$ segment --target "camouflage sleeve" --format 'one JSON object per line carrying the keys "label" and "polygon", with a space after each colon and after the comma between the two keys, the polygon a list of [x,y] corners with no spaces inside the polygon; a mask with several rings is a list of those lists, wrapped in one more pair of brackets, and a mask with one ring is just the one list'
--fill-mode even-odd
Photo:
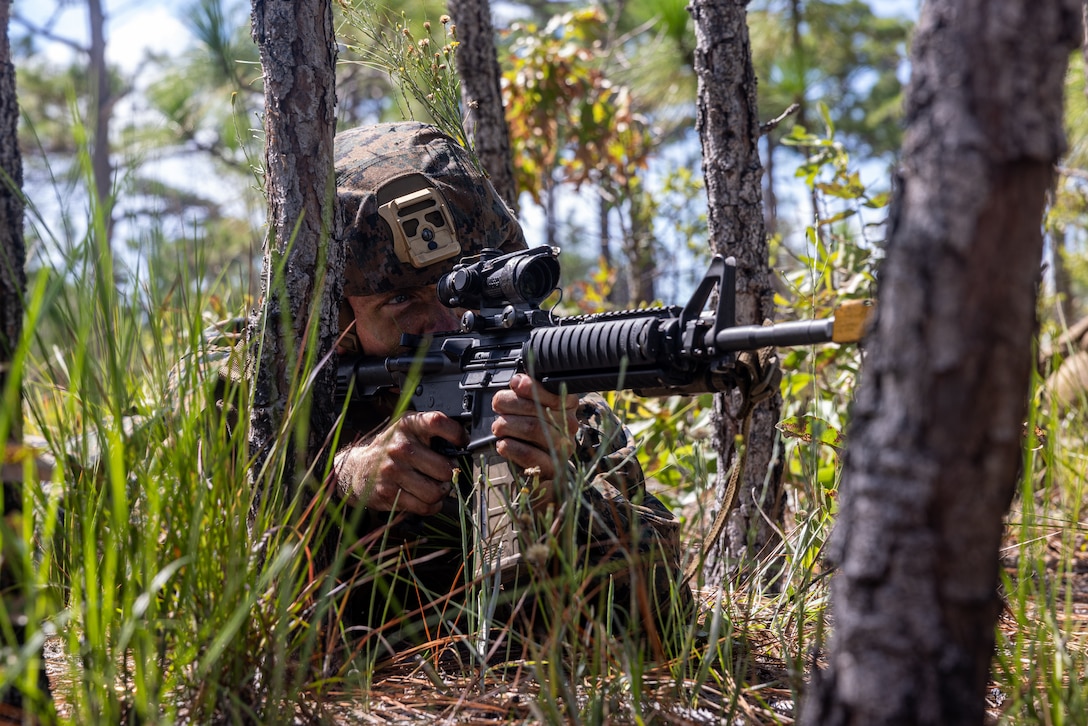
{"label": "camouflage sleeve", "polygon": [[695,610],[694,598],[682,575],[679,521],[659,499],[646,490],[646,479],[637,458],[636,445],[632,436],[600,395],[592,394],[581,398],[578,414],[580,423],[574,460],[585,476],[582,492],[583,506],[578,507],[577,518],[588,560],[593,566],[591,579],[600,581],[599,590],[612,589],[615,616],[625,612],[644,624],[653,620],[664,642],[677,642],[675,633],[686,626]]}
{"label": "camouflage sleeve", "polygon": [[592,539],[623,537],[633,525],[639,527],[641,540],[657,541],[671,560],[679,561],[679,520],[657,497],[646,490],[646,480],[637,456],[637,448],[633,436],[600,394],[588,394],[581,399],[578,412],[580,427],[577,437],[577,448],[574,457],[586,473],[585,494],[594,513],[594,525],[590,529]]}

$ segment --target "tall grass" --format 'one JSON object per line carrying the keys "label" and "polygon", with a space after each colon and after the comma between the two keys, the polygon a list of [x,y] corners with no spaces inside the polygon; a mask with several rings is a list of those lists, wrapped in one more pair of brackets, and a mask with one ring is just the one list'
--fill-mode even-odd
{"label": "tall grass", "polygon": [[[248,466],[248,388],[223,371],[241,368],[246,356],[229,330],[209,332],[208,311],[230,305],[228,280],[207,288],[200,265],[172,264],[167,255],[200,255],[199,241],[162,247],[150,232],[142,242],[156,250],[140,273],[121,269],[106,232],[106,212],[94,205],[79,238],[52,240],[50,256],[39,260],[26,301],[27,320],[15,365],[23,380],[28,429],[54,464],[52,481],[37,481],[30,465],[25,490],[30,508],[21,531],[4,532],[5,540],[19,544],[17,569],[26,584],[29,642],[18,645],[10,617],[0,618],[10,666],[4,669],[0,688],[19,688],[49,721],[49,704],[35,692],[45,637],[64,653],[64,673],[53,673],[60,716],[77,723],[288,722],[317,708],[335,690],[363,705],[392,629],[345,639],[335,615],[343,596],[326,572],[336,570],[360,544],[346,539],[330,558],[322,551],[334,525],[351,525],[352,514],[324,495],[319,485],[298,490],[281,485],[281,472],[290,470],[285,446],[275,449],[260,473]],[[571,614],[571,620],[556,620],[541,644],[518,643],[518,658],[530,653],[538,683],[549,683],[543,708],[577,712],[579,672],[567,668],[588,649],[575,623],[588,605],[581,581],[569,574],[548,591],[550,612]],[[465,609],[445,618],[430,647],[415,653],[420,660],[450,651],[463,653],[488,613]],[[595,672],[618,662],[608,650],[619,640],[606,630],[587,660]],[[383,550],[380,538],[363,547],[361,579],[377,578],[381,566],[369,552]],[[495,679],[489,664],[496,653],[470,652],[470,663],[484,679]],[[285,416],[288,425],[304,407],[305,390],[299,386]],[[198,270],[195,278],[162,278],[159,269]],[[627,673],[641,672],[639,656],[626,653]],[[465,588],[480,587],[468,576]],[[574,574],[577,562],[562,568]]]}
{"label": "tall grass", "polygon": [[[18,651],[16,665],[3,671],[3,688],[33,686],[43,637],[54,637],[67,658],[68,672],[59,675],[55,692],[62,715],[78,723],[206,721],[214,719],[270,723],[289,719],[282,710],[315,672],[301,658],[314,650],[317,629],[303,611],[316,601],[315,576],[306,556],[319,527],[298,514],[301,505],[276,487],[256,506],[247,461],[247,416],[247,389],[219,372],[232,355],[244,363],[244,353],[227,332],[206,335],[209,311],[222,306],[229,280],[206,288],[202,277],[162,279],[158,267],[191,270],[190,264],[166,265],[170,255],[200,257],[199,243],[162,246],[149,231],[140,243],[154,250],[141,273],[121,269],[106,235],[106,214],[94,204],[79,239],[49,239],[47,225],[36,225],[51,254],[34,261],[24,331],[16,363],[24,381],[28,432],[39,438],[55,469],[50,482],[37,481],[30,466],[23,493],[32,509],[22,532],[5,532],[23,543],[21,570],[30,581],[27,613],[34,638]],[[5,643],[16,649],[11,628],[5,628]]]}
{"label": "tall grass", "polygon": [[1088,539],[1088,525],[1085,521],[1085,498],[1088,493],[1088,433],[1084,395],[1071,411],[1049,405],[1043,380],[1036,375],[1025,433],[1024,461],[1020,490],[1008,517],[1008,541],[1003,558],[1005,610],[997,631],[997,646],[993,674],[996,689],[990,694],[993,710],[1005,724],[1088,724]]}
{"label": "tall grass", "polygon": [[[827,579],[820,556],[834,518],[839,459],[828,429],[843,429],[857,357],[807,349],[784,357],[783,394],[794,403],[782,442],[792,509],[777,552],[764,560],[773,579],[757,565],[697,593],[700,609],[659,641],[617,619],[588,583],[611,581],[575,554],[573,505],[542,536],[549,544],[550,572],[523,590],[490,590],[466,567],[457,593],[415,625],[391,610],[386,627],[347,627],[345,588],[331,573],[356,565],[358,582],[376,582],[403,563],[381,529],[363,538],[335,537],[339,528],[357,532],[359,511],[346,509],[321,488],[323,461],[299,492],[281,485],[279,472],[291,470],[285,447],[276,448],[262,473],[248,466],[248,388],[229,373],[246,357],[231,329],[210,329],[210,311],[242,305],[229,282],[161,276],[159,269],[200,270],[200,265],[169,265],[165,255],[200,255],[199,241],[157,248],[140,274],[122,273],[106,237],[104,215],[94,209],[81,238],[56,243],[31,276],[23,338],[13,365],[24,381],[27,428],[55,467],[50,481],[40,481],[32,461],[26,464],[28,516],[0,533],[27,597],[0,609],[4,664],[0,688],[18,688],[43,722],[56,718],[39,687],[43,642],[64,655],[50,662],[59,720],[76,723],[277,723],[359,716],[405,720],[490,716],[555,723],[645,722],[660,719],[762,723],[790,722],[824,638]],[[1027,430],[1046,433],[1026,436],[1023,484],[1010,518],[1005,617],[999,627],[992,696],[995,714],[1006,723],[1087,723],[1084,595],[1073,590],[1087,560],[1082,506],[1088,455],[1083,418],[1051,410],[1034,395]],[[707,401],[617,398],[642,441],[641,464],[684,518],[684,539],[697,543],[714,503],[700,502],[701,487],[717,464],[701,445]],[[15,391],[9,387],[0,421],[0,439],[8,432]],[[828,245],[820,258],[835,265],[854,254]],[[300,417],[306,392],[300,384],[285,418]],[[14,634],[21,616],[31,637],[21,645]],[[383,591],[376,587],[372,608],[385,607]],[[812,291],[813,308],[828,302]],[[413,646],[390,647],[409,635]]]}

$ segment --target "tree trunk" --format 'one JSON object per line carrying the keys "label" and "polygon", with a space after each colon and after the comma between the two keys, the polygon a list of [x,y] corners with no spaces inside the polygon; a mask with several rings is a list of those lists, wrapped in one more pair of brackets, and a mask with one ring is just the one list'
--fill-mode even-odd
{"label": "tree trunk", "polygon": [[765,231],[768,237],[773,237],[778,233],[777,200],[775,185],[775,177],[774,156],[777,146],[773,133],[767,133],[764,137],[766,146],[764,179],[763,180],[763,195]]}
{"label": "tree trunk", "polygon": [[[333,171],[333,139],[335,124],[334,70],[336,54],[331,3],[327,0],[252,0],[252,34],[260,52],[265,94],[265,189],[269,204],[268,225],[264,247],[262,309],[251,321],[250,335],[256,367],[251,416],[251,449],[256,461],[255,476],[261,482],[259,471],[276,441],[289,405],[290,384],[306,367],[296,367],[309,345],[320,360],[333,349],[336,339],[343,256],[335,223],[335,183]],[[285,475],[290,484],[296,484],[302,467],[318,458],[337,414],[333,406],[335,367],[325,364],[310,390],[308,428],[304,417],[297,432],[308,434],[294,443],[308,450],[289,455]]]}
{"label": "tree trunk", "polygon": [[612,257],[610,245],[611,233],[611,227],[610,220],[613,195],[606,192],[604,188],[598,186],[599,193],[597,198],[598,204],[598,223],[599,237],[598,258],[604,266],[611,268],[612,264]]}
{"label": "tree trunk", "polygon": [[1064,225],[1050,226],[1049,235],[1052,247],[1052,263],[1054,284],[1062,325],[1071,326],[1077,322],[1076,311],[1076,297],[1073,291],[1071,274],[1065,261],[1067,250],[1066,237],[1068,233]]}
{"label": "tree trunk", "polygon": [[840,513],[827,556],[837,568],[832,587],[833,628],[827,669],[816,675],[803,715],[806,724],[981,724],[998,612],[998,555],[1003,517],[1015,491],[1031,369],[1036,297],[1040,276],[1042,214],[1054,164],[1063,150],[1061,93],[1069,55],[1080,39],[1079,0],[932,0],[924,5],[914,42],[901,176],[892,213],[878,309],[860,387],[840,492]]}
{"label": "tree trunk", "polygon": [[113,227],[112,170],[110,154],[110,126],[113,102],[109,73],[106,57],[105,16],[101,0],[88,0],[89,33],[90,37],[89,56],[90,107],[88,114],[93,117],[90,154],[93,179],[98,208],[102,216],[108,241],[112,239]]}
{"label": "tree trunk", "polygon": [[550,246],[557,246],[558,225],[556,205],[557,201],[557,194],[554,170],[548,170],[543,181],[545,223],[545,243]]}
{"label": "tree trunk", "polygon": [[518,192],[514,174],[508,127],[506,122],[500,83],[501,73],[495,45],[489,0],[449,0],[448,9],[457,29],[457,38],[460,42],[455,55],[462,86],[462,97],[466,120],[466,130],[473,140],[476,153],[497,192],[516,213],[518,209]]}
{"label": "tree trunk", "polygon": [[[23,312],[23,299],[26,285],[25,268],[26,255],[23,231],[24,206],[21,194],[23,179],[17,132],[19,113],[16,94],[15,71],[11,58],[8,28],[11,0],[0,0],[0,393],[7,384],[8,367],[21,335]],[[11,433],[13,439],[21,441],[21,414],[11,411],[13,419]]]}
{"label": "tree trunk", "polygon": [[[26,253],[23,229],[25,207],[22,196],[23,174],[17,133],[19,112],[17,101],[15,68],[12,63],[8,30],[11,6],[10,0],[0,0],[0,398],[4,397],[8,384],[16,387],[15,405],[0,412],[8,427],[7,441],[0,440],[4,448],[0,457],[0,483],[6,532],[17,534],[15,538],[5,536],[0,543],[0,596],[14,636],[14,643],[0,635],[0,645],[6,656],[23,649],[28,639],[26,614],[30,595],[25,585],[34,577],[22,567],[24,556],[20,551],[25,544],[18,535],[22,527],[19,517],[24,509],[22,462],[8,460],[8,443],[19,448],[23,442],[21,380],[10,381],[8,376],[19,376],[9,368],[22,335],[26,284],[25,267]],[[20,711],[28,704],[22,691],[13,683],[0,692],[0,711],[17,723]],[[31,715],[36,711],[43,716],[49,713],[50,685],[42,667],[38,675],[39,698],[21,717],[28,723],[38,721]]]}
{"label": "tree trunk", "polygon": [[630,227],[625,244],[625,254],[628,266],[628,275],[626,307],[635,307],[644,303],[651,304],[657,299],[656,282],[658,274],[651,217],[652,212],[647,206],[644,193],[632,185],[627,191],[626,195],[630,212]]}
{"label": "tree trunk", "polygon": [[[796,76],[795,81],[800,81],[805,75],[808,65],[801,27],[804,22],[804,13],[800,0],[790,0],[789,20],[791,28],[791,63],[794,67],[792,72]],[[796,123],[807,128],[807,102],[803,88],[796,93],[793,102],[798,105]]]}
{"label": "tree trunk", "polygon": [[[758,324],[773,317],[773,294],[761,198],[761,167],[758,150],[759,126],[756,99],[756,85],[746,19],[746,0],[694,0],[689,7],[695,22],[696,40],[695,67],[698,78],[697,126],[702,143],[704,172],[708,196],[708,234],[714,252],[737,258],[737,324]],[[769,551],[778,537],[771,523],[782,520],[781,460],[776,454],[776,425],[780,415],[781,401],[777,392],[752,412],[744,467],[740,478],[738,503],[721,538],[707,544],[705,574],[708,583],[720,583],[737,558],[758,556]],[[728,483],[725,473],[736,456],[735,439],[744,429],[739,392],[716,396],[715,413],[718,424],[715,444],[721,464],[715,487],[718,503],[724,503]]]}

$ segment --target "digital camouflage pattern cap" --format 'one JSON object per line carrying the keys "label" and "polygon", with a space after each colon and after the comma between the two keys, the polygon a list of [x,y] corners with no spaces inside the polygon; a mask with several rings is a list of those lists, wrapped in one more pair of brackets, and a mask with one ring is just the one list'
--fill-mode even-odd
{"label": "digital camouflage pattern cap", "polygon": [[352,297],[433,284],[464,256],[477,254],[489,246],[510,252],[527,247],[520,224],[483,174],[475,167],[467,151],[435,127],[415,122],[370,125],[336,133],[334,150],[337,191],[344,222],[346,253],[343,295]]}

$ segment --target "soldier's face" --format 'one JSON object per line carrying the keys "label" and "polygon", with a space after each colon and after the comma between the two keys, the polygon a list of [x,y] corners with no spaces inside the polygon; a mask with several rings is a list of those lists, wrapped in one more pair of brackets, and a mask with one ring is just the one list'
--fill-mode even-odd
{"label": "soldier's face", "polygon": [[439,302],[435,285],[409,288],[381,294],[362,296],[349,296],[347,299],[355,315],[355,328],[363,352],[368,355],[392,355],[400,350],[400,336],[404,333],[419,335],[457,330],[460,318],[458,312],[446,307]]}

